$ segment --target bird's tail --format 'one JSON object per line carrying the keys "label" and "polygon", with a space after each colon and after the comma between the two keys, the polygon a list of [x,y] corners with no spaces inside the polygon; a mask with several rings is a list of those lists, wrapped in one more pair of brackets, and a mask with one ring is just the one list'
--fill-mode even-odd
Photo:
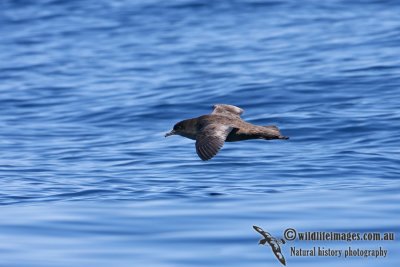
{"label": "bird's tail", "polygon": [[262,126],[269,131],[266,131],[266,138],[264,139],[281,139],[286,140],[290,138],[282,135],[278,127],[274,125],[267,125],[269,126]]}

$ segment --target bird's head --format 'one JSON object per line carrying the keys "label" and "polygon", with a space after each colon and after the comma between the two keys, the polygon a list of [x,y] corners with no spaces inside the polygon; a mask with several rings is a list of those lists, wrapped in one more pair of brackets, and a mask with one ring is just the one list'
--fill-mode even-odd
{"label": "bird's head", "polygon": [[177,123],[176,123],[171,131],[165,134],[165,138],[166,137],[173,135],[178,135],[183,132],[185,131],[186,125],[185,121],[181,121]]}
{"label": "bird's head", "polygon": [[166,137],[173,135],[179,135],[187,137],[189,137],[189,138],[196,135],[196,124],[195,120],[191,119],[187,119],[189,120],[184,120],[177,123],[176,123],[171,131],[165,134],[165,138]]}

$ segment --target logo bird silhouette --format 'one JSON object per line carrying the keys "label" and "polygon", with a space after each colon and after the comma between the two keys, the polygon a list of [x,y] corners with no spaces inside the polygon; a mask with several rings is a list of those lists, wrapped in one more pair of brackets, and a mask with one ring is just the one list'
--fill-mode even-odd
{"label": "logo bird silhouette", "polygon": [[264,231],[264,230],[257,226],[253,226],[254,229],[264,237],[264,238],[259,241],[260,246],[261,245],[265,245],[267,242],[271,247],[273,252],[276,257],[282,264],[286,266],[286,262],[284,257],[281,251],[279,244],[285,244],[285,242],[283,239],[279,240],[275,239],[277,238],[272,237],[270,233]]}

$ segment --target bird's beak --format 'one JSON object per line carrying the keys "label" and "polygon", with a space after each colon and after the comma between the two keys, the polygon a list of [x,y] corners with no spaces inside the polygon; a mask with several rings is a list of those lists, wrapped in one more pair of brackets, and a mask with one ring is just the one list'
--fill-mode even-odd
{"label": "bird's beak", "polygon": [[166,136],[164,137],[172,136],[170,135],[174,135],[177,133],[173,130],[172,130],[164,135]]}

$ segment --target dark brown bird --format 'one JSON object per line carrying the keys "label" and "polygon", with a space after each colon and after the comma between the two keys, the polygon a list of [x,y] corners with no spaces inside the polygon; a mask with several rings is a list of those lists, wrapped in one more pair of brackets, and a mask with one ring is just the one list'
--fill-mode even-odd
{"label": "dark brown bird", "polygon": [[243,112],[241,108],[231,105],[221,104],[213,105],[213,110],[211,114],[181,121],[174,125],[173,130],[166,134],[165,137],[173,135],[179,135],[191,139],[196,140],[196,151],[199,157],[203,160],[208,160],[214,157],[222,147],[225,141],[230,142],[252,139],[263,139],[267,140],[276,139],[288,139],[288,137],[282,136],[277,126],[259,126],[251,124],[242,120],[240,116]]}

